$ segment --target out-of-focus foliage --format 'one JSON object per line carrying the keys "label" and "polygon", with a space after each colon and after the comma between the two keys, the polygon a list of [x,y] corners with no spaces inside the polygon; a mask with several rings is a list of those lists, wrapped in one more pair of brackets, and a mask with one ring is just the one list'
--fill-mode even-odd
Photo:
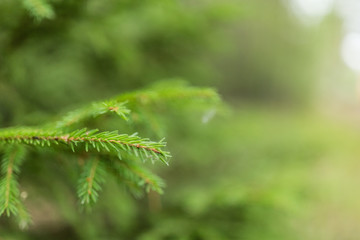
{"label": "out-of-focus foliage", "polygon": [[50,4],[45,0],[23,0],[23,4],[25,8],[26,9],[27,9],[32,16],[39,21],[40,21],[43,19],[50,19],[54,18],[54,12]]}
{"label": "out-of-focus foliage", "polygon": [[[51,151],[29,152],[28,158],[34,160],[25,162],[20,178],[22,197],[33,218],[33,226],[21,233],[17,224],[6,219],[0,219],[0,239],[190,239],[244,239],[248,240],[271,239],[331,239],[328,235],[353,237],[345,226],[340,229],[331,226],[338,225],[324,217],[332,208],[343,209],[333,183],[334,179],[342,180],[341,175],[333,177],[325,162],[329,159],[340,159],[346,163],[358,157],[357,132],[305,109],[297,110],[292,107],[313,106],[319,67],[332,55],[331,46],[323,47],[327,34],[301,25],[287,10],[282,1],[255,0],[195,1],[151,0],[142,1],[92,0],[46,1],[54,14],[38,17],[27,7],[11,0],[2,0],[0,4],[0,122],[2,127],[17,125],[31,125],[56,119],[54,116],[74,107],[135,89],[142,89],[157,80],[180,77],[195,85],[216,86],[235,110],[202,107],[200,111],[190,99],[178,111],[179,103],[156,102],[156,94],[146,98],[139,95],[133,100],[145,106],[140,112],[136,108],[129,115],[135,123],[119,125],[113,118],[94,119],[86,124],[104,129],[119,129],[125,133],[139,132],[140,136],[161,138],[165,136],[173,156],[170,166],[149,166],[165,180],[167,186],[162,197],[152,191],[144,198],[135,198],[118,187],[117,180],[109,176],[102,192],[101,199],[89,215],[79,211],[73,183],[77,181],[78,171],[72,166],[80,160],[71,155],[54,157]],[[184,85],[165,84],[162,89],[172,88],[181,92]],[[348,206],[357,206],[351,201]]]}
{"label": "out-of-focus foliage", "polygon": [[234,12],[226,3],[198,3],[165,0],[157,1],[77,1],[54,1],[52,5],[57,17],[50,20],[34,21],[29,14],[14,1],[5,0],[0,2],[0,53],[0,70],[2,102],[11,102],[14,106],[9,105],[1,107],[8,118],[8,123],[14,121],[19,122],[30,112],[39,108],[48,112],[56,112],[65,106],[117,94],[121,91],[142,86],[147,82],[170,77],[190,77],[203,84],[211,75],[211,68],[205,61],[204,51],[209,45],[214,44],[214,28],[227,18],[227,12]]}

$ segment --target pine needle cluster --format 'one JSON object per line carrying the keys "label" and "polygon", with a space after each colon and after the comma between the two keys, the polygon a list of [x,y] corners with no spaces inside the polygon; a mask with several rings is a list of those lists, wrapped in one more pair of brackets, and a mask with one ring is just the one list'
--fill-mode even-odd
{"label": "pine needle cluster", "polygon": [[105,101],[95,102],[83,107],[61,115],[55,121],[36,127],[15,127],[0,129],[0,149],[2,157],[0,183],[0,215],[16,215],[21,227],[26,227],[31,218],[22,201],[18,178],[20,173],[22,163],[26,160],[31,161],[36,161],[36,159],[26,159],[26,151],[41,151],[45,148],[60,154],[65,152],[81,156],[85,156],[84,163],[80,166],[81,172],[78,179],[77,194],[81,205],[88,208],[98,201],[99,195],[108,175],[114,176],[120,182],[125,184],[136,196],[144,191],[155,191],[162,194],[164,185],[164,181],[145,168],[143,162],[149,161],[154,162],[158,161],[168,164],[168,160],[171,156],[169,152],[165,150],[166,144],[163,139],[159,141],[153,141],[147,138],[142,138],[135,133],[130,135],[116,131],[101,131],[87,128],[87,121],[109,114],[120,116],[122,120],[130,122],[137,121],[130,115],[143,111],[150,106],[157,107],[161,104],[167,104],[172,107],[182,103],[198,101],[213,104],[220,100],[215,90],[193,87],[180,83],[172,83],[154,86],[144,90],[127,93]]}

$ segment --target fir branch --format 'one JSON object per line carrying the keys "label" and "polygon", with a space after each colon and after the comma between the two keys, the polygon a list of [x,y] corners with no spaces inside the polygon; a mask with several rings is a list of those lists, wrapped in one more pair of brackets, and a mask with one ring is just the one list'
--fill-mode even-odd
{"label": "fir branch", "polygon": [[102,162],[97,158],[93,158],[88,160],[85,165],[78,184],[78,195],[81,204],[89,205],[96,202],[98,198],[98,193],[101,189],[101,184],[105,182],[106,171],[104,166]]}
{"label": "fir branch", "polygon": [[[157,84],[146,89],[119,95],[107,101],[102,101],[96,102],[84,107],[66,114],[58,121],[54,123],[50,123],[50,127],[55,125],[58,129],[67,128],[73,126],[73,125],[110,112],[114,112],[127,121],[127,116],[131,111],[135,112],[139,112],[146,107],[151,106],[156,106],[160,104],[169,104],[174,103],[183,105],[187,102],[205,102],[215,104],[219,102],[220,98],[217,92],[211,88],[202,88],[189,86],[181,81],[170,81],[165,83]],[[124,106],[126,102],[127,107]]]}
{"label": "fir branch", "polygon": [[115,177],[121,181],[119,182],[123,182],[131,189],[135,189],[139,194],[141,188],[142,190],[143,186],[148,193],[151,189],[152,190],[161,194],[163,193],[163,189],[165,185],[164,181],[160,178],[143,167],[139,165],[134,161],[124,159],[119,161],[112,161],[111,169]]}
{"label": "fir branch", "polygon": [[136,107],[149,105],[161,103],[166,103],[168,104],[174,102],[183,104],[187,102],[191,102],[202,101],[213,103],[217,103],[221,100],[218,94],[213,88],[202,88],[198,87],[190,86],[185,82],[180,80],[176,81],[172,80],[173,81],[161,82],[153,85],[146,89],[127,93],[118,96],[113,99],[120,102],[124,101],[128,101],[129,106],[131,110]]}
{"label": "fir branch", "polygon": [[19,224],[20,229],[26,229],[32,221],[31,217],[29,213],[22,202],[20,200],[17,206],[16,205],[17,209],[17,217]]}
{"label": "fir branch", "polygon": [[22,162],[25,155],[25,151],[24,147],[16,144],[9,147],[4,154],[2,161],[1,170],[2,178],[0,182],[0,215],[6,213],[7,216],[10,216],[12,214],[17,215],[18,211],[18,207],[21,205],[20,196],[20,192],[18,187],[17,176],[20,171],[20,166]]}
{"label": "fir branch", "polygon": [[40,21],[44,19],[51,19],[55,17],[55,13],[54,13],[53,9],[46,0],[23,0],[23,4],[26,10],[38,21]]}
{"label": "fir branch", "polygon": [[162,141],[158,142],[153,142],[146,138],[141,138],[135,134],[131,135],[124,134],[120,134],[116,131],[108,132],[100,132],[96,129],[87,131],[87,129],[76,130],[70,133],[63,133],[59,131],[50,131],[42,129],[24,128],[9,128],[0,131],[0,144],[22,143],[37,146],[46,146],[50,147],[55,144],[57,145],[60,143],[69,147],[75,152],[76,150],[83,149],[88,152],[88,151],[95,150],[99,152],[105,152],[116,153],[121,158],[123,152],[133,155],[143,160],[151,159],[160,160],[167,164],[167,160],[170,156],[170,153],[162,150],[162,147],[165,147],[166,143]]}
{"label": "fir branch", "polygon": [[113,100],[107,101],[95,102],[87,106],[70,112],[66,114],[59,121],[55,122],[55,127],[61,129],[79,123],[91,118],[94,118],[107,113],[112,112],[116,114],[125,120],[128,120],[127,116],[130,111],[125,106],[125,102],[120,102]]}

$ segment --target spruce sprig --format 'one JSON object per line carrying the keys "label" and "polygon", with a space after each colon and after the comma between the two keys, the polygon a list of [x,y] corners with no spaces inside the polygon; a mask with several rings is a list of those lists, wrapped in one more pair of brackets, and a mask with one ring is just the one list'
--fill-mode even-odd
{"label": "spruce sprig", "polygon": [[18,207],[23,204],[20,199],[20,194],[19,185],[17,181],[18,174],[20,173],[20,167],[24,159],[25,153],[25,148],[20,145],[16,144],[8,147],[3,155],[1,166],[0,194],[0,216],[4,213],[8,216],[11,214],[18,215]]}
{"label": "spruce sprig", "polygon": [[64,133],[60,131],[51,131],[42,129],[26,128],[9,128],[0,131],[0,144],[5,144],[22,143],[36,146],[49,147],[60,144],[69,147],[74,152],[84,150],[87,152],[94,152],[92,151],[115,153],[122,159],[122,152],[124,152],[135,156],[145,161],[146,159],[160,160],[167,164],[167,160],[170,156],[169,152],[162,150],[162,148],[167,144],[162,140],[159,142],[153,142],[146,138],[142,138],[136,135],[119,134],[118,131],[107,132],[100,132],[96,129],[92,130],[88,130],[85,128],[68,133]]}
{"label": "spruce sprig", "polygon": [[177,103],[183,104],[187,102],[208,102],[212,104],[220,103],[220,98],[218,94],[215,89],[211,88],[205,88],[190,86],[185,82],[181,80],[177,80],[175,81],[171,81],[161,82],[147,88],[143,90],[139,90],[123,94],[122,94],[112,99],[118,102],[128,101],[128,107],[132,111],[137,108],[142,107],[149,105],[155,105],[160,103],[165,104]]}
{"label": "spruce sprig", "polygon": [[[160,105],[183,105],[189,102],[198,102],[207,103],[214,106],[220,102],[220,98],[217,92],[211,88],[203,88],[190,86],[184,82],[179,80],[159,83],[142,90],[121,94],[107,101],[100,101],[91,103],[91,104],[65,114],[59,120],[49,124],[47,127],[54,128],[54,126],[58,129],[70,128],[76,125],[99,116],[113,112],[125,120],[129,120],[129,112],[142,113],[150,107],[156,108]],[[130,121],[135,121],[135,119],[131,117]]]}
{"label": "spruce sprig", "polygon": [[106,174],[106,170],[104,164],[97,158],[91,158],[84,164],[83,171],[79,179],[78,185],[78,189],[77,193],[81,204],[86,205],[90,205],[96,202],[99,196],[99,192],[102,188],[101,186],[105,181]]}
{"label": "spruce sprig", "polygon": [[128,120],[127,116],[131,111],[125,107],[126,101],[122,102],[117,101],[113,100],[109,100],[107,101],[103,101],[95,102],[89,105],[76,110],[70,112],[66,114],[59,120],[55,122],[56,128],[60,129],[68,127],[78,123],[80,123],[91,118],[94,118],[104,114],[112,112],[116,114],[125,120]]}
{"label": "spruce sprig", "polygon": [[163,190],[162,189],[166,186],[163,180],[154,174],[138,164],[135,160],[129,160],[129,158],[125,158],[124,160],[120,161],[112,161],[110,166],[113,174],[119,181],[124,183],[128,186],[130,190],[136,190],[136,195],[141,195],[141,189],[145,188],[148,193],[150,190],[163,194]]}

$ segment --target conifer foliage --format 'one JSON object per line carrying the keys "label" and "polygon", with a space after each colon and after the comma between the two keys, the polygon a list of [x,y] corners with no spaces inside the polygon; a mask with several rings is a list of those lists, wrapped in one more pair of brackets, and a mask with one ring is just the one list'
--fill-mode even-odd
{"label": "conifer foliage", "polygon": [[50,19],[54,17],[55,15],[53,8],[50,5],[47,1],[48,0],[23,0],[23,4],[25,8],[30,14],[33,17],[38,21],[42,20],[43,19]]}
{"label": "conifer foliage", "polygon": [[142,138],[135,133],[130,135],[116,131],[101,131],[97,129],[87,129],[87,122],[106,114],[112,114],[129,123],[138,121],[137,115],[149,108],[165,104],[172,108],[184,102],[195,101],[213,105],[220,100],[215,90],[193,87],[180,83],[172,83],[154,86],[144,90],[127,93],[105,101],[99,101],[62,115],[56,120],[40,126],[32,127],[15,127],[0,129],[1,172],[0,189],[0,215],[16,215],[22,228],[30,222],[30,217],[21,199],[21,193],[18,179],[23,161],[36,161],[36,159],[26,159],[26,151],[42,151],[45,147],[58,154],[72,153],[84,159],[83,164],[79,164],[81,174],[78,177],[77,194],[81,205],[88,208],[98,200],[102,187],[105,182],[107,175],[113,176],[128,187],[134,194],[141,194],[143,190],[162,193],[164,185],[163,181],[144,167],[143,162],[150,160],[151,162],[160,161],[166,164],[171,156],[169,152],[164,149],[166,144],[163,140],[153,141],[147,138]]}

